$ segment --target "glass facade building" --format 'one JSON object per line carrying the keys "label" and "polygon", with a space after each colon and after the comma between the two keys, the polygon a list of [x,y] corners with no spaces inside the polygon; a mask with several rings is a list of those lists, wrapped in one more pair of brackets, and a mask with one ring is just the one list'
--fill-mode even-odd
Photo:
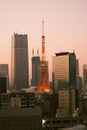
{"label": "glass facade building", "polygon": [[52,59],[52,78],[53,86],[57,88],[59,87],[68,86],[75,87],[76,85],[76,57],[74,52],[72,53],[66,52],[62,52],[60,53],[56,53],[56,56],[53,56]]}
{"label": "glass facade building", "polygon": [[29,79],[28,64],[28,39],[26,34],[15,34],[15,32],[13,36],[12,36],[11,51],[11,86],[17,88],[15,89],[27,88],[29,85]]}

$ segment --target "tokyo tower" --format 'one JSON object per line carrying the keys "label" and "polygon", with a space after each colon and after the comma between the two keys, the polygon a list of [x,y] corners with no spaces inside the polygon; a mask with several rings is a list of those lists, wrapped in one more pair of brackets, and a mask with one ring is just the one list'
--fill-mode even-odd
{"label": "tokyo tower", "polygon": [[41,55],[40,68],[40,77],[37,89],[38,91],[43,92],[52,93],[52,88],[50,86],[48,79],[48,65],[46,60],[45,49],[45,41],[44,28],[44,19],[42,22],[42,38],[41,36],[42,42],[42,46]]}

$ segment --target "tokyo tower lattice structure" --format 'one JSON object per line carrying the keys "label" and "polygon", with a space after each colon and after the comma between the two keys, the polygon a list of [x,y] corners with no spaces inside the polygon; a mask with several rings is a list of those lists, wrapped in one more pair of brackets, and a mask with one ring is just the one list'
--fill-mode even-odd
{"label": "tokyo tower lattice structure", "polygon": [[44,28],[44,19],[42,22],[42,38],[41,36],[42,42],[42,48],[41,55],[40,68],[40,77],[38,85],[37,90],[43,92],[52,93],[52,88],[50,86],[48,79],[48,65],[46,60],[45,49],[45,41]]}

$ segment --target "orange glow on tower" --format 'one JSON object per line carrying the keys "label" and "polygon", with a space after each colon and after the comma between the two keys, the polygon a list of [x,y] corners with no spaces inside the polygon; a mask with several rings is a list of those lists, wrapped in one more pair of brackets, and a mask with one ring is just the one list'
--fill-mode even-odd
{"label": "orange glow on tower", "polygon": [[43,92],[52,93],[52,88],[50,86],[48,79],[48,65],[46,60],[45,49],[45,42],[44,29],[44,19],[42,22],[42,38],[41,36],[42,42],[42,54],[41,52],[42,56],[41,54],[40,68],[40,79],[38,85],[37,90]]}

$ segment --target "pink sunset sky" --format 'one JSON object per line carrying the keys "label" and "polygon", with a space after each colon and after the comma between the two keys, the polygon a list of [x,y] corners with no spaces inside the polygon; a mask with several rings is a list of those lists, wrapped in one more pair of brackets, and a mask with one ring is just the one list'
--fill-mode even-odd
{"label": "pink sunset sky", "polygon": [[[46,55],[48,62],[49,60],[49,66],[50,78],[51,80],[52,64],[52,56],[54,56],[54,53],[68,51],[72,53],[74,49],[77,59],[79,59],[80,70],[80,74],[82,77],[82,70],[83,64],[87,64],[87,13],[87,0],[0,0],[0,64],[6,63],[10,65],[10,61],[11,41],[11,37],[15,31],[15,33],[24,34],[28,34],[28,38],[29,56],[30,67],[31,68],[31,64],[32,48],[35,48],[35,52],[38,48],[40,49],[41,47],[41,43],[42,23],[42,19],[44,16],[45,26],[46,46]],[[30,69],[29,73],[30,73],[30,79],[31,77],[31,69]]]}

